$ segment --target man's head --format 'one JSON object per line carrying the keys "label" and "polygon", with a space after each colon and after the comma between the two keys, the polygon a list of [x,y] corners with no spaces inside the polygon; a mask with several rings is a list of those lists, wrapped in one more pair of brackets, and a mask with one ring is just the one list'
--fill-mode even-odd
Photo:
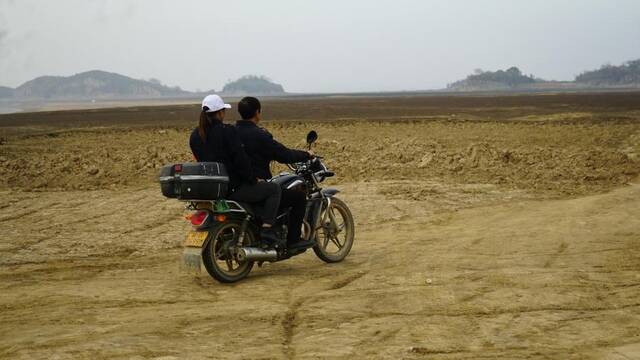
{"label": "man's head", "polygon": [[238,110],[243,120],[251,120],[255,122],[259,122],[261,118],[261,105],[258,99],[254,97],[243,97],[238,104]]}

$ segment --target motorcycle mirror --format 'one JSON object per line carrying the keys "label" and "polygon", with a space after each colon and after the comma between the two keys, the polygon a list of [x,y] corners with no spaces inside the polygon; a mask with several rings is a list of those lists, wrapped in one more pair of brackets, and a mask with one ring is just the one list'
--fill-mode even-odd
{"label": "motorcycle mirror", "polygon": [[306,141],[309,146],[315,142],[317,140],[318,136],[318,135],[316,131],[312,130],[307,135]]}

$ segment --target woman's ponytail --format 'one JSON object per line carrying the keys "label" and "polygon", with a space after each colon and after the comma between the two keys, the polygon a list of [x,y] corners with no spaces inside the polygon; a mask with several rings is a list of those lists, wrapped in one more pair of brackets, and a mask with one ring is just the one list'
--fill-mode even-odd
{"label": "woman's ponytail", "polygon": [[209,108],[205,106],[202,110],[200,114],[198,129],[198,132],[200,136],[203,143],[207,142],[206,141],[206,133],[205,129],[208,124],[208,116],[206,112]]}

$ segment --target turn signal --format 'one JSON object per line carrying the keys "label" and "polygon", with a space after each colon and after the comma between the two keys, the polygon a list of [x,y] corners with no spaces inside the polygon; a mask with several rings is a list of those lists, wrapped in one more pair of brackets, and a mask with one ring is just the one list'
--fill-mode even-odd
{"label": "turn signal", "polygon": [[220,214],[219,214],[215,216],[215,220],[219,222],[225,222],[226,220],[226,215]]}

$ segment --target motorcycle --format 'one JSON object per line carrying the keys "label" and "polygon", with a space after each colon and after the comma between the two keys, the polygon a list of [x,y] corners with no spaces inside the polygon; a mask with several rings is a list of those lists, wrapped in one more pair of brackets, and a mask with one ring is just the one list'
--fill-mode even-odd
{"label": "motorcycle", "polygon": [[[301,231],[303,240],[309,240],[306,247],[277,247],[260,239],[260,220],[249,204],[223,199],[208,201],[187,201],[186,208],[190,213],[186,218],[192,223],[192,229],[186,236],[183,253],[183,264],[186,270],[200,273],[202,263],[210,276],[222,283],[232,283],[243,279],[250,273],[255,264],[261,267],[264,262],[279,262],[304,253],[311,247],[317,257],[328,263],[340,262],[348,255],[354,242],[355,228],[353,217],[347,204],[335,196],[340,191],[330,188],[322,188],[321,183],[326,179],[335,175],[325,165],[319,155],[305,162],[288,165],[292,173],[282,173],[269,180],[280,185],[282,189],[301,191],[306,194],[306,209]],[[285,209],[278,216],[274,228],[282,243],[286,243],[288,220],[290,209]],[[309,150],[319,135],[312,130],[306,137]]]}

